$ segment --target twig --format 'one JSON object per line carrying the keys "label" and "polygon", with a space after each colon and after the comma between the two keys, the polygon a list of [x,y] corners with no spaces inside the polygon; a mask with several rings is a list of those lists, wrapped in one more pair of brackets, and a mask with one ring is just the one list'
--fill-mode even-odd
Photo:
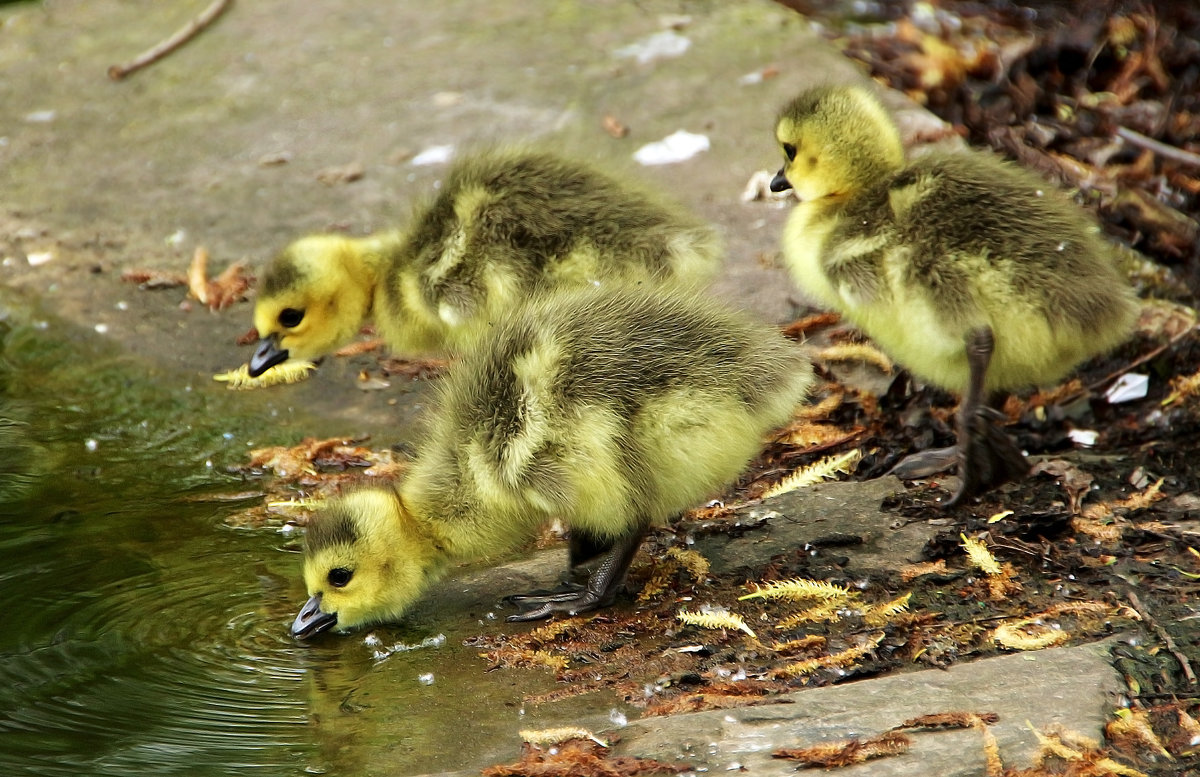
{"label": "twig", "polygon": [[1134,609],[1145,622],[1150,625],[1169,651],[1175,658],[1180,665],[1189,685],[1196,685],[1198,680],[1186,656],[1180,651],[1169,633],[1150,617],[1135,592],[1130,591],[1127,596]]}
{"label": "twig", "polygon": [[[1097,391],[1103,386],[1155,358],[1187,336],[1197,330],[1198,326],[1191,326],[1178,333],[1165,343],[1153,349],[1132,362],[1111,373],[1102,379],[1091,384],[1086,387],[1088,391]],[[1063,402],[1081,396],[1083,392],[1079,392],[1064,399]]]}
{"label": "twig", "polygon": [[232,4],[233,0],[214,0],[202,13],[178,31],[174,35],[125,64],[112,65],[108,70],[108,75],[111,80],[118,81],[135,72],[163,58],[185,44],[211,24]]}
{"label": "twig", "polygon": [[1161,142],[1140,133],[1134,130],[1123,127],[1118,127],[1115,134],[1126,142],[1151,151],[1163,157],[1178,163],[1195,167],[1200,167],[1200,154],[1193,153]]}

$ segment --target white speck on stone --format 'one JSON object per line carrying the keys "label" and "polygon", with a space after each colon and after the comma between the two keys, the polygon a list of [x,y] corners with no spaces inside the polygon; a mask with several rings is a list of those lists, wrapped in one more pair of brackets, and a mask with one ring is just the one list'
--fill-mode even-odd
{"label": "white speck on stone", "polygon": [[611,708],[609,715],[609,719],[612,724],[619,727],[624,727],[628,724],[627,716],[617,708]]}
{"label": "white speck on stone", "polygon": [[676,163],[685,161],[710,148],[711,144],[707,136],[680,130],[663,139],[644,145],[634,153],[634,160],[643,165],[650,166]]}
{"label": "white speck on stone", "polygon": [[164,242],[168,245],[177,247],[183,244],[187,238],[187,232],[183,229],[177,229],[175,232],[165,238]]}
{"label": "white speck on stone", "polygon": [[100,334],[104,334],[108,333],[109,329],[108,325],[103,323],[99,323],[94,326],[94,331]]}
{"label": "white speck on stone", "polygon": [[85,448],[90,452],[95,452],[98,448],[98,442],[94,438],[90,438],[85,441]]}
{"label": "white speck on stone", "polygon": [[435,679],[433,673],[424,673],[418,676],[418,681],[421,685],[428,686],[433,684]]}
{"label": "white speck on stone", "polygon": [[1125,373],[1105,392],[1105,397],[1110,404],[1115,404],[1139,400],[1145,397],[1148,393],[1149,375],[1134,373]]}
{"label": "white speck on stone", "polygon": [[454,145],[439,145],[427,148],[414,156],[410,161],[411,166],[422,166],[447,163],[453,156],[454,152]]}
{"label": "white speck on stone", "polygon": [[1073,429],[1068,432],[1068,437],[1077,445],[1084,447],[1094,447],[1098,439],[1098,432],[1093,430]]}
{"label": "white speck on stone", "polygon": [[47,251],[45,252],[37,252],[26,254],[27,261],[30,266],[38,266],[46,264],[54,259],[54,253]]}
{"label": "white speck on stone", "polygon": [[40,110],[28,113],[24,117],[24,121],[31,123],[46,123],[53,122],[57,116],[56,110]]}
{"label": "white speck on stone", "polygon": [[679,57],[690,48],[691,42],[687,37],[669,29],[651,35],[636,42],[618,49],[614,53],[615,57],[623,59],[635,59],[640,64],[646,64],[657,59]]}
{"label": "white speck on stone", "polygon": [[129,309],[129,305],[126,301],[118,301],[115,305],[116,309],[122,311],[126,311]]}

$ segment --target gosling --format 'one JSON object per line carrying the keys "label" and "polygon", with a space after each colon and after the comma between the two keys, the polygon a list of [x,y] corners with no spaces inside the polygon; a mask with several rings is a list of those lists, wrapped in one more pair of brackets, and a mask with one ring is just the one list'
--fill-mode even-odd
{"label": "gosling", "polygon": [[793,188],[800,202],[788,218],[783,238],[784,259],[796,283],[823,305],[845,315],[916,376],[962,395],[955,447],[909,455],[893,472],[905,478],[925,476],[957,464],[961,483],[947,505],[1027,473],[1026,458],[996,423],[1000,415],[987,405],[987,394],[1058,381],[1081,361],[1113,348],[1128,336],[1138,311],[1134,295],[1095,223],[1078,207],[1039,178],[986,152],[936,153],[906,162],[897,126],[874,94],[861,87],[831,86],[807,90],[784,107],[774,132],[786,160],[770,186],[775,192]]}
{"label": "gosling", "polygon": [[766,432],[787,421],[813,381],[811,367],[799,350],[775,330],[688,291],[618,288],[566,291],[536,299],[499,320],[492,333],[466,352],[440,387],[440,407],[412,467],[394,487],[373,487],[348,493],[314,516],[307,530],[304,578],[310,598],[294,621],[291,633],[303,639],[336,625],[340,629],[397,620],[453,562],[494,556],[533,537],[539,526],[556,517],[569,527],[572,564],[605,554],[582,589],[512,597],[522,610],[509,621],[539,620],[555,613],[581,613],[610,605],[646,532],[727,487],[759,450]]}
{"label": "gosling", "polygon": [[252,378],[286,359],[315,360],[350,340],[370,316],[390,348],[406,356],[457,353],[499,314],[534,293],[555,288],[612,282],[675,281],[698,286],[710,280],[720,267],[721,245],[714,231],[673,205],[584,164],[545,153],[510,150],[465,157],[451,168],[438,195],[415,211],[408,229],[359,238],[317,234],[295,241],[273,260],[262,279],[253,319],[261,339],[248,367]]}

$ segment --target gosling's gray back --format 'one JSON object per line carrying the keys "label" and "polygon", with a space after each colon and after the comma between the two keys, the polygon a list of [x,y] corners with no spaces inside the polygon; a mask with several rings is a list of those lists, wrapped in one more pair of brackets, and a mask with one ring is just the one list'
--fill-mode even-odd
{"label": "gosling's gray back", "polygon": [[387,287],[394,288],[402,268],[417,268],[429,299],[454,298],[456,289],[473,290],[482,286],[481,274],[500,267],[533,288],[553,277],[553,266],[579,250],[600,252],[605,277],[670,280],[682,266],[710,265],[709,275],[719,268],[720,244],[713,230],[679,208],[581,163],[545,153],[517,151],[497,151],[465,158],[454,164],[435,199],[416,208],[401,255],[394,263]]}
{"label": "gosling's gray back", "polygon": [[[999,303],[979,297],[1001,289],[1016,302],[1043,315],[1051,324],[1085,332],[1112,327],[1113,311],[1128,308],[1130,294],[1109,247],[1085,212],[1049,185],[1029,173],[986,153],[949,153],[917,158],[898,174],[852,204],[831,237],[831,244],[854,239],[856,235],[892,235],[880,244],[905,246],[904,283],[931,293],[935,310],[950,319],[970,320],[976,303]],[[882,275],[884,255],[861,257],[873,266],[857,268],[864,275]],[[880,224],[880,213],[893,213],[895,218]],[[1002,284],[989,279],[991,273],[1001,276]],[[841,272],[854,273],[856,269],[848,264]]]}
{"label": "gosling's gray back", "polygon": [[[799,348],[774,329],[694,294],[660,288],[583,289],[541,296],[503,319],[456,365],[442,386],[441,399],[431,435],[411,476],[429,504],[449,505],[463,522],[476,520],[471,503],[484,487],[492,490],[494,504],[511,498],[536,507],[534,521],[553,515],[582,522],[577,505],[601,500],[611,507],[612,521],[594,521],[585,528],[594,535],[613,535],[632,530],[637,521],[662,521],[730,482],[758,449],[765,431],[786,421],[811,384],[811,368]],[[582,494],[602,484],[611,498]]]}

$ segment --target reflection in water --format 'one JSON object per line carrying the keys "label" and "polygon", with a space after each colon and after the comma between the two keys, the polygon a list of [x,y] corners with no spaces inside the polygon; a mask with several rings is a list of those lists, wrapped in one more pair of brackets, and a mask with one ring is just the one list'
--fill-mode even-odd
{"label": "reflection in water", "polygon": [[0,534],[0,601],[6,602],[0,653],[0,772],[11,774],[138,774],[215,773],[253,767],[277,767],[275,773],[293,773],[308,752],[302,656],[280,625],[290,604],[280,575],[264,567],[260,559],[272,550],[259,538],[238,536],[183,512],[180,507],[121,513],[99,500],[57,521],[33,509],[20,516],[7,516]]}

